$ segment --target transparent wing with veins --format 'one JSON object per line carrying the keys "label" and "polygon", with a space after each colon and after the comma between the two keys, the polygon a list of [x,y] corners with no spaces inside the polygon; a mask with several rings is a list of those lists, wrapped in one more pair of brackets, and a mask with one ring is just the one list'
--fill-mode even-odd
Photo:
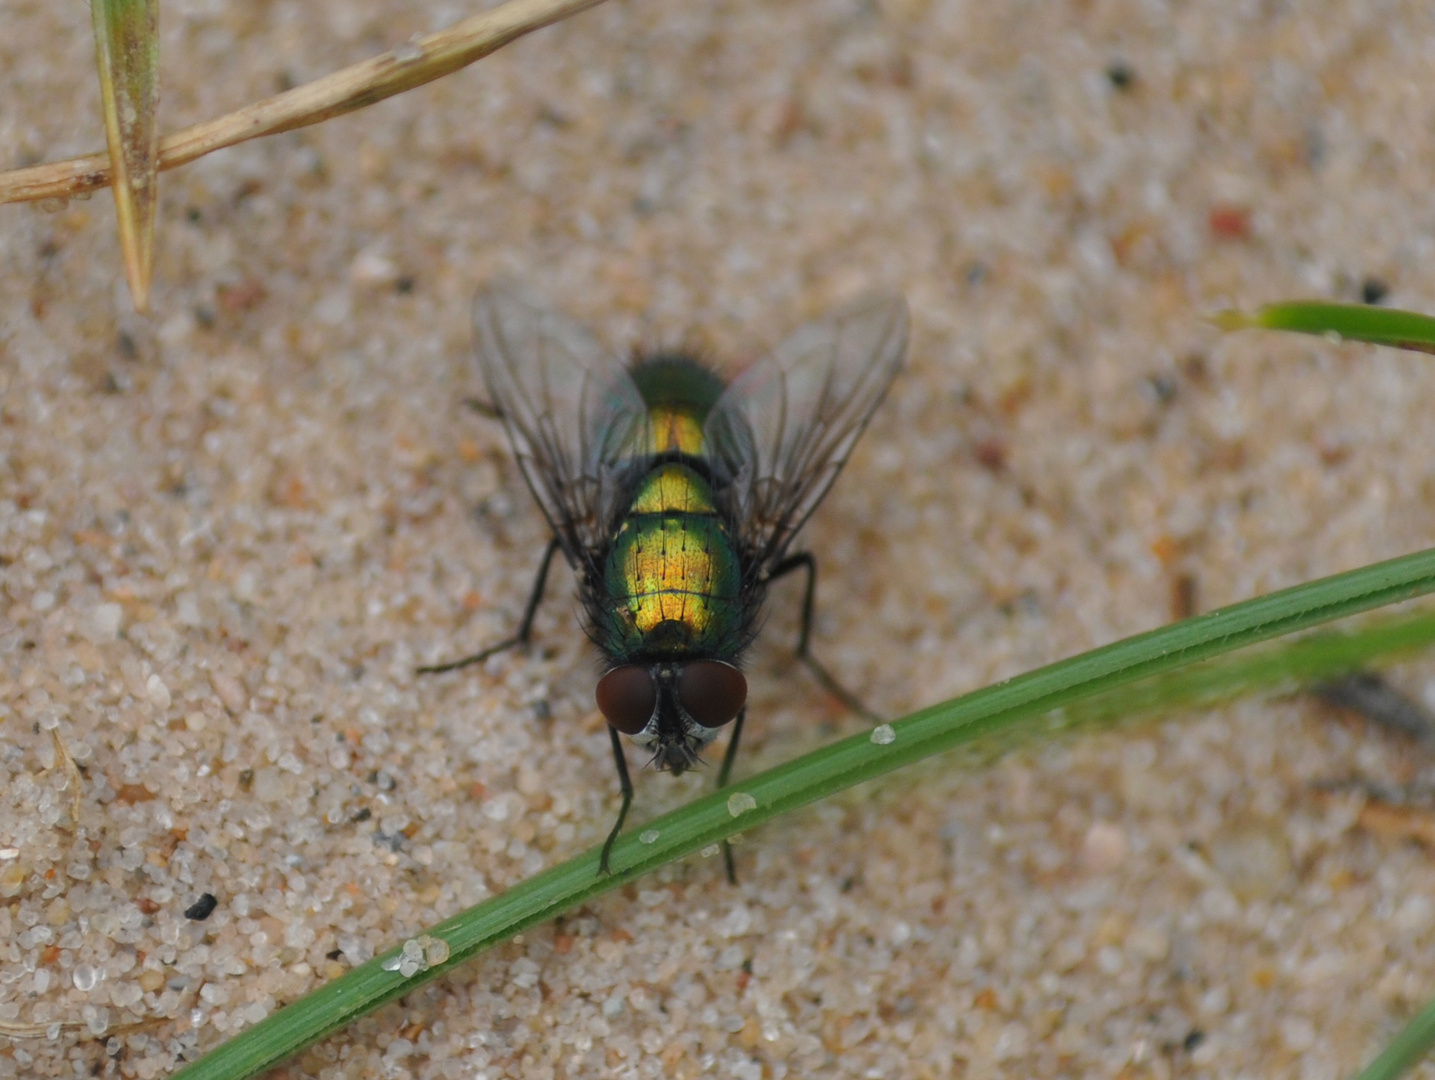
{"label": "transparent wing with veins", "polygon": [[875,295],[862,298],[798,330],[732,382],[712,410],[704,428],[716,462],[733,486],[745,550],[766,570],[782,559],[797,532],[830,488],[901,365],[905,352],[908,324],[906,304],[899,296]]}
{"label": "transparent wing with veins", "polygon": [[572,565],[579,565],[603,543],[623,460],[644,444],[648,419],[643,400],[622,363],[599,346],[580,325],[517,292],[495,289],[479,296],[474,306],[478,362],[493,403],[500,414],[522,473]]}

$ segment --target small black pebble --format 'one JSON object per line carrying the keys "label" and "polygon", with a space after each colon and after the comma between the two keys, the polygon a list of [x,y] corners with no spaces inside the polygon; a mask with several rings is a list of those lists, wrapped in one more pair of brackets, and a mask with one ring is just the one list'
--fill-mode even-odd
{"label": "small black pebble", "polygon": [[1199,1029],[1192,1029],[1185,1037],[1182,1042],[1182,1048],[1186,1053],[1190,1053],[1197,1049],[1206,1039],[1206,1034]]}
{"label": "small black pebble", "polygon": [[369,820],[372,816],[372,812],[370,808],[364,807],[359,810],[352,816],[351,821],[356,822],[363,822]]}
{"label": "small black pebble", "polygon": [[343,954],[343,950],[339,948],[336,948],[326,953],[326,957],[331,960],[338,960]]}
{"label": "small black pebble", "polygon": [[206,892],[184,912],[186,918],[193,921],[205,921],[214,911],[219,903],[213,894]]}
{"label": "small black pebble", "polygon": [[1125,61],[1115,61],[1106,68],[1106,75],[1113,87],[1119,90],[1125,90],[1132,86],[1135,80],[1135,72]]}
{"label": "small black pebble", "polygon": [[1378,278],[1368,277],[1363,282],[1361,288],[1362,303],[1373,305],[1380,304],[1389,294],[1389,287]]}

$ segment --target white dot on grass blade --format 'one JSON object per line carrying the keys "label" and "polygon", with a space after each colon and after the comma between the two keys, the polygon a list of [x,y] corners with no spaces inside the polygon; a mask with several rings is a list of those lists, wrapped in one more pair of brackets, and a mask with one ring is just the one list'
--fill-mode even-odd
{"label": "white dot on grass blade", "polygon": [[735,818],[746,812],[756,809],[757,805],[756,799],[751,794],[744,792],[736,792],[727,799],[727,807],[731,816]]}
{"label": "white dot on grass blade", "polygon": [[648,829],[639,834],[640,843],[645,844],[651,844],[657,841],[661,835],[658,829]]}
{"label": "white dot on grass blade", "polygon": [[710,844],[702,849],[700,854],[704,858],[710,858],[715,856],[719,853],[721,849],[719,844]]}
{"label": "white dot on grass blade", "polygon": [[888,745],[894,742],[897,736],[893,727],[889,724],[884,723],[879,725],[872,730],[870,737],[871,742],[878,745]]}
{"label": "white dot on grass blade", "polygon": [[450,947],[444,939],[431,937],[426,935],[424,942],[424,958],[428,966],[432,967],[446,962],[450,955]]}
{"label": "white dot on grass blade", "polygon": [[382,968],[388,971],[398,971],[403,978],[410,978],[431,967],[444,962],[449,958],[450,950],[447,941],[427,935],[421,935],[420,937],[406,940],[398,954],[383,961]]}

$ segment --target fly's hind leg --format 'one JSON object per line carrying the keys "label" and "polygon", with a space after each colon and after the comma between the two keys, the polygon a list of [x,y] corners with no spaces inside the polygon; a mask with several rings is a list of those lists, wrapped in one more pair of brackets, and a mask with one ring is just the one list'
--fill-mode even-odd
{"label": "fly's hind leg", "polygon": [[526,644],[529,640],[536,611],[543,597],[548,573],[555,554],[559,549],[559,542],[556,536],[548,542],[523,616],[515,635],[477,653],[454,661],[416,668],[419,674],[448,672],[479,663],[496,654],[518,645]]}
{"label": "fly's hind leg", "polygon": [[811,627],[814,611],[817,566],[815,558],[810,552],[802,552],[786,556],[775,566],[769,576],[770,582],[799,569],[806,570],[807,576],[801,618],[801,625],[796,655],[818,682],[850,711],[877,725],[882,719],[869,709],[853,694],[841,685],[811,653],[809,648]]}

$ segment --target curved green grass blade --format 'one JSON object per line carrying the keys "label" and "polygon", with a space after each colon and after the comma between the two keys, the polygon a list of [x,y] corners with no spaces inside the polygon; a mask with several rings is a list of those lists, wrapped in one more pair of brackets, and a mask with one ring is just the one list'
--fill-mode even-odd
{"label": "curved green grass blade", "polygon": [[1178,710],[1205,710],[1255,693],[1292,694],[1306,691],[1311,687],[1435,645],[1435,610],[1374,620],[1352,632],[1321,632],[1272,648],[1250,650],[1239,655],[1225,655],[1082,702],[1067,710],[1049,726],[1083,729],[1152,717],[1165,717]]}
{"label": "curved green grass blade", "polygon": [[1428,1056],[1435,1043],[1435,1002],[1431,1002],[1408,1024],[1373,1062],[1358,1074],[1355,1080],[1395,1080],[1417,1065]]}
{"label": "curved green grass blade", "polygon": [[[1219,313],[1211,320],[1224,330],[1255,328],[1287,330],[1343,339],[1357,340],[1415,351],[1435,353],[1435,318],[1411,312],[1365,306],[1310,301],[1280,303],[1263,307],[1254,312],[1226,311]],[[1362,1073],[1355,1080],[1395,1080],[1428,1056],[1435,1047],[1435,1002],[1430,1002]]]}
{"label": "curved green grass blade", "polygon": [[158,49],[158,0],[91,0],[98,68],[115,203],[128,284],[136,311],[147,312],[152,271],[159,156],[159,133],[156,117],[159,94]]}
{"label": "curved green grass blade", "polygon": [[260,1073],[340,1027],[510,937],[672,861],[828,795],[922,759],[991,736],[1007,739],[1052,728],[1046,717],[1058,708],[1069,711],[1058,727],[1073,729],[1071,707],[1153,676],[1164,675],[1237,649],[1435,590],[1435,553],[1433,549],[1291,588],[1120,641],[919,712],[892,725],[890,742],[861,733],[696,801],[626,834],[613,849],[613,875],[597,877],[598,849],[545,872],[415,937],[408,948],[420,958],[399,970],[403,947],[392,949],[268,1017],[176,1074],[184,1080],[237,1080]]}
{"label": "curved green grass blade", "polygon": [[1435,318],[1417,313],[1369,306],[1309,301],[1295,301],[1268,305],[1253,312],[1223,311],[1212,317],[1212,321],[1223,330],[1256,328],[1293,331],[1347,340],[1360,341],[1423,352],[1435,352]]}

